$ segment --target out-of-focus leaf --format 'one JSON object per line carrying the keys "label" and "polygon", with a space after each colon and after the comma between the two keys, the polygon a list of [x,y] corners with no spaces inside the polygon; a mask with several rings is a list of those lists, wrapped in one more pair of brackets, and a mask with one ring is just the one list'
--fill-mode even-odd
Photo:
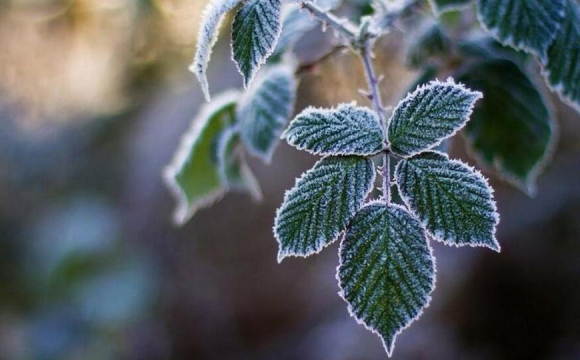
{"label": "out-of-focus leaf", "polygon": [[249,90],[243,96],[238,107],[237,117],[239,122],[242,139],[249,153],[259,157],[266,162],[270,161],[285,126],[293,110],[297,84],[291,66],[281,64],[264,70]]}
{"label": "out-of-focus leaf", "polygon": [[164,178],[166,183],[178,202],[174,217],[175,222],[181,225],[191,218],[196,211],[202,207],[210,205],[224,194],[225,189],[220,180],[219,169],[216,152],[218,136],[223,130],[235,121],[236,104],[239,94],[234,92],[228,92],[217,97],[210,103],[204,106],[193,122],[190,129],[183,137],[180,145],[172,161],[164,171]]}
{"label": "out-of-focus leaf", "polygon": [[549,154],[554,132],[550,111],[539,91],[526,74],[521,71],[519,67],[512,62],[504,60],[493,60],[473,65],[460,76],[460,80],[470,87],[482,91],[486,96],[476,109],[466,128],[466,135],[479,161],[486,166],[493,167],[508,180],[529,193],[534,193],[536,178]]}
{"label": "out-of-focus leaf", "polygon": [[473,0],[429,0],[436,15],[455,10],[459,10],[470,5]]}
{"label": "out-of-focus leaf", "polygon": [[460,42],[458,48],[462,55],[480,60],[486,60],[503,59],[510,60],[517,63],[525,63],[529,57],[529,55],[523,52],[519,52],[511,47],[504,46],[498,42],[493,38],[489,36],[476,36],[476,37],[465,39]]}
{"label": "out-of-focus leaf", "polygon": [[563,99],[580,112],[580,5],[573,0],[566,0],[566,16],[561,28],[555,40],[550,47],[548,51],[548,55],[544,65],[545,76],[551,86]]}
{"label": "out-of-focus leaf", "polygon": [[295,186],[285,194],[283,205],[278,209],[274,228],[275,236],[279,244],[278,261],[282,261],[285,257],[292,256],[305,257],[319,252],[326,246],[335,241],[361,206],[372,188],[375,178],[375,169],[371,160],[360,157],[328,157],[321,160],[310,170],[297,180]]}
{"label": "out-of-focus leaf", "polygon": [[394,348],[396,336],[422,314],[423,309],[430,303],[430,295],[435,286],[435,271],[434,260],[424,231],[419,222],[400,206],[371,203],[360,210],[352,221],[340,248],[340,264],[338,270],[338,278],[342,296],[348,304],[349,311],[354,318],[379,335],[389,356]]}
{"label": "out-of-focus leaf", "polygon": [[449,55],[451,47],[450,44],[450,40],[437,23],[433,22],[422,27],[417,34],[413,37],[413,41],[408,48],[407,61],[408,66],[415,68],[420,68],[431,61],[433,57],[441,55]]}
{"label": "out-of-focus leaf", "polygon": [[207,101],[210,101],[209,87],[206,73],[213,47],[217,41],[219,29],[225,15],[229,11],[239,4],[243,0],[212,0],[206,7],[204,11],[199,32],[196,52],[193,63],[189,68],[197,77],[200,82],[202,90]]}
{"label": "out-of-focus leaf", "polygon": [[305,150],[313,154],[322,155],[359,155],[363,156],[376,154],[385,148],[384,134],[378,118],[372,110],[362,107],[357,107],[354,103],[349,104],[342,104],[334,109],[319,109],[311,107],[306,109],[293,120],[282,136],[291,145],[301,150]]}
{"label": "out-of-focus leaf", "polygon": [[438,240],[450,245],[461,246],[465,245],[474,246],[485,246],[496,251],[501,249],[494,235],[499,219],[492,196],[492,190],[483,176],[461,162],[454,160],[449,160],[446,155],[436,152],[426,152],[401,161],[397,166],[396,171],[397,184],[404,202],[417,216],[429,232]]}
{"label": "out-of-focus leaf", "polygon": [[243,149],[240,135],[235,127],[230,127],[222,132],[219,137],[217,155],[220,177],[223,185],[229,190],[234,190],[248,192],[256,200],[262,200],[262,195],[259,184],[256,178],[249,167],[243,155]]}
{"label": "out-of-focus leaf", "polygon": [[480,92],[472,91],[450,79],[445,82],[434,81],[418,88],[414,92],[409,94],[397,105],[389,122],[388,137],[391,149],[394,153],[404,157],[410,156],[438,145],[442,141],[451,136],[463,127],[468,120],[476,101],[483,96]]}
{"label": "out-of-focus leaf", "polygon": [[233,58],[240,72],[244,78],[244,86],[248,88],[259,68],[273,52],[276,46],[281,30],[281,0],[247,0],[236,15],[232,27],[232,46]]}
{"label": "out-of-focus leaf", "polygon": [[556,36],[564,18],[565,0],[478,0],[478,11],[480,22],[496,39],[502,43],[535,55],[543,59],[545,58],[549,47]]}

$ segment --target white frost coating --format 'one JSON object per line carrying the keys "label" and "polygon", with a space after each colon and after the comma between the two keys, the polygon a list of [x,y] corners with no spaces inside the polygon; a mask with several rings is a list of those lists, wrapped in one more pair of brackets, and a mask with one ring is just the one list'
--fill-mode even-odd
{"label": "white frost coating", "polygon": [[[254,201],[262,201],[263,197],[260,186],[258,181],[245,160],[243,154],[236,152],[230,155],[228,153],[228,148],[232,142],[235,142],[241,146],[241,142],[239,137],[239,133],[237,127],[233,126],[224,131],[220,136],[217,147],[217,159],[219,166],[219,172],[220,180],[227,190],[236,190],[249,192]],[[227,168],[230,162],[235,162],[239,169],[241,179],[241,183],[234,183],[227,174]],[[232,156],[232,159],[228,159],[228,156]]]}
{"label": "white frost coating", "polygon": [[[436,151],[430,151],[418,155],[414,158],[402,161],[397,164],[395,174],[400,197],[409,209],[419,220],[430,236],[446,245],[458,247],[466,245],[473,247],[486,247],[497,252],[501,252],[501,247],[496,237],[496,232],[500,219],[493,196],[494,189],[488,184],[488,180],[476,169],[458,160],[450,159],[447,154]],[[429,188],[435,187],[438,183],[434,179],[421,178],[422,182],[415,183],[417,179],[404,178],[410,170],[406,169],[411,161],[423,161],[432,165],[428,170],[430,176],[438,175],[440,183],[446,181],[448,185],[454,189],[448,192]],[[475,215],[482,216],[483,224],[477,223],[476,219],[465,219]],[[448,198],[438,198],[439,202],[435,204],[429,202],[442,194]],[[415,176],[420,177],[419,171],[415,171]],[[411,192],[420,190],[421,194]],[[468,237],[459,239],[460,235]],[[433,214],[439,215],[433,219]],[[450,205],[447,209],[444,205]],[[476,231],[481,233],[475,235]]]}
{"label": "white frost coating", "polygon": [[465,126],[471,115],[476,102],[483,97],[483,93],[467,89],[464,85],[456,83],[449,77],[446,82],[434,81],[420,86],[413,92],[408,94],[395,108],[388,125],[388,140],[392,150],[395,154],[405,157],[409,157],[439,145],[444,140],[454,135]]}
{"label": "white frost coating", "polygon": [[201,85],[206,101],[210,102],[210,97],[209,88],[206,71],[210,60],[213,47],[217,41],[218,37],[219,29],[226,13],[239,4],[243,0],[212,0],[205,8],[203,13],[198,36],[197,48],[193,63],[189,68],[197,77]]}
{"label": "white frost coating", "polygon": [[567,0],[566,16],[561,28],[551,46],[548,52],[547,59],[543,62],[542,73],[551,90],[557,93],[562,101],[580,113],[580,61],[578,61],[580,54],[580,12],[580,4],[574,0]]}
{"label": "white frost coating", "polygon": [[[404,326],[398,328],[392,337],[392,342],[388,343],[384,335],[380,333],[380,329],[368,324],[362,319],[357,316],[353,307],[347,299],[346,300],[344,289],[341,284],[340,271],[344,264],[343,256],[339,256],[339,263],[336,269],[336,273],[335,277],[338,283],[340,289],[338,294],[347,304],[347,309],[350,315],[358,324],[362,325],[371,332],[378,335],[388,356],[391,357],[393,353],[398,335],[408,328],[423,315],[424,311],[430,306],[431,296],[436,287],[436,278],[437,268],[436,259],[433,254],[433,250],[430,245],[426,237],[426,245],[428,249],[430,259],[433,265],[432,270],[431,283],[430,290],[427,295],[424,303],[415,316],[408,318]],[[419,222],[406,208],[396,204],[387,205],[397,211],[401,211],[409,215],[414,221]],[[381,201],[371,201],[359,210],[360,213],[367,208],[374,207],[383,207],[386,205]],[[345,249],[346,235],[340,243],[339,251],[339,255],[345,253]],[[421,228],[422,232],[425,230]]]}
{"label": "white frost coating", "polygon": [[281,0],[247,0],[235,16],[232,26],[232,57],[238,70],[244,79],[244,87],[248,88],[259,69],[275,51],[282,30],[281,21]]}
{"label": "white frost coating", "polygon": [[545,59],[550,45],[556,37],[564,18],[565,8],[564,4],[566,0],[477,0],[477,16],[482,27],[501,43],[537,56],[541,59]]}
{"label": "white frost coating", "polygon": [[286,64],[281,64],[268,68],[260,74],[249,90],[245,92],[239,102],[237,114],[240,124],[240,132],[246,148],[251,155],[256,156],[269,163],[278,144],[285,126],[293,111],[296,94],[297,84],[292,67]]}
{"label": "white frost coating", "polygon": [[211,117],[215,112],[229,104],[236,102],[239,97],[239,92],[231,90],[223,93],[216,97],[212,102],[205,105],[193,121],[191,127],[182,137],[179,147],[174,156],[173,160],[164,169],[162,174],[164,181],[177,202],[177,206],[173,216],[174,222],[178,225],[182,225],[190,219],[198,209],[211,205],[225,194],[225,189],[214,190],[195,203],[189,204],[186,194],[177,182],[176,177],[179,172],[187,163],[194,145],[208,124]]}
{"label": "white frost coating", "polygon": [[283,203],[277,211],[274,228],[274,235],[279,245],[278,262],[289,256],[298,257],[307,257],[317,253],[338,239],[352,218],[364,202],[373,187],[375,179],[375,169],[371,160],[358,157],[327,157],[318,161],[313,168],[304,173],[297,179],[293,188],[285,193]]}
{"label": "white frost coating", "polygon": [[367,156],[376,154],[385,148],[385,141],[383,132],[376,113],[370,109],[356,106],[355,102],[348,104],[340,104],[337,108],[325,109],[310,107],[306,109],[297,116],[282,135],[282,139],[286,139],[289,144],[300,150],[305,150],[316,155],[352,155]]}

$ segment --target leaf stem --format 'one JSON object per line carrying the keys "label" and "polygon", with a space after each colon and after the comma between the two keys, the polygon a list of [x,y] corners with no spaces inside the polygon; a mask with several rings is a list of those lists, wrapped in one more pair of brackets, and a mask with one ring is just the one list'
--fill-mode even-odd
{"label": "leaf stem", "polygon": [[[387,31],[402,14],[412,7],[420,3],[421,0],[407,0],[402,2],[399,6],[390,8],[386,7],[372,18],[371,22],[363,23],[358,30],[351,22],[346,19],[338,18],[331,13],[323,10],[318,7],[311,1],[300,1],[301,7],[309,11],[313,16],[339,33],[348,41],[350,46],[359,53],[362,61],[369,90],[367,95],[372,104],[373,108],[377,115],[380,125],[383,130],[386,139],[388,126],[379,86],[380,78],[377,77],[372,58],[373,58],[372,52],[375,41],[379,36]],[[383,165],[382,172],[383,182],[382,186],[383,196],[385,203],[390,203],[390,161],[389,146],[387,142],[385,151],[383,155]]]}
{"label": "leaf stem", "polygon": [[308,11],[316,18],[333,29],[338,32],[348,40],[352,42],[356,37],[356,27],[351,22],[346,19],[338,18],[329,12],[322,9],[317,6],[312,2],[308,1],[301,1],[300,6]]}

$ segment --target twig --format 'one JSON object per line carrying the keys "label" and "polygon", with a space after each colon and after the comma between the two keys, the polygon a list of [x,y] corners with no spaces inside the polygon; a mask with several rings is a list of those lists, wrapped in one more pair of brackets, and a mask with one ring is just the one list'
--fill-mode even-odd
{"label": "twig", "polygon": [[[380,92],[379,83],[372,61],[372,56],[371,52],[372,40],[367,40],[360,52],[360,55],[362,60],[369,89],[369,97],[379,120],[379,123],[386,137],[387,131],[387,122]],[[390,203],[390,161],[388,152],[385,152],[383,156],[383,174],[383,196],[386,203]]]}
{"label": "twig", "polygon": [[345,19],[340,19],[328,12],[323,10],[318,7],[313,3],[309,1],[301,1],[300,6],[308,11],[316,18],[333,29],[338,32],[343,36],[349,41],[355,40],[356,35],[356,27],[349,21]]}
{"label": "twig", "polygon": [[[394,22],[405,12],[412,7],[418,4],[422,0],[407,0],[396,8],[384,8],[382,13],[376,15],[371,21],[364,24],[357,30],[355,26],[346,19],[339,19],[329,12],[325,12],[309,1],[301,1],[302,8],[307,9],[313,16],[339,33],[348,41],[349,45],[359,53],[362,61],[369,90],[367,96],[371,101],[373,108],[377,115],[381,127],[386,137],[388,127],[379,87],[380,80],[376,74],[372,60],[372,51],[376,38],[393,26]],[[382,170],[383,182],[382,186],[383,194],[383,199],[386,204],[390,204],[390,156],[387,143],[386,149],[383,154],[383,165]],[[318,63],[333,54],[332,51],[314,62]],[[305,69],[310,69],[313,65],[305,64]]]}

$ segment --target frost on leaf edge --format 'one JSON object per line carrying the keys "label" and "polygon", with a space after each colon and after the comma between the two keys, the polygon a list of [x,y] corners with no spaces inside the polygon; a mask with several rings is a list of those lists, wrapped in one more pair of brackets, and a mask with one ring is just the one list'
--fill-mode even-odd
{"label": "frost on leaf edge", "polygon": [[[282,203],[276,210],[275,221],[273,228],[274,236],[278,244],[277,261],[279,265],[285,258],[293,257],[296,258],[307,258],[311,256],[319,254],[323,250],[334,243],[339,239],[344,236],[345,230],[348,229],[348,223],[346,227],[338,232],[336,236],[325,244],[315,251],[308,254],[300,254],[295,252],[283,251],[281,247],[281,241],[276,230],[278,224],[279,214],[281,212],[282,206],[287,200],[291,192],[296,186],[306,175],[310,171],[314,169],[324,160],[328,158],[336,157],[338,156],[325,156],[317,161],[311,168],[303,172],[300,176],[295,178],[295,182],[291,189],[285,191]],[[365,191],[365,195],[354,215],[349,219],[351,220],[365,204],[364,203],[374,188],[374,184],[376,180],[376,172],[374,168],[372,172],[372,178],[369,182],[369,187]],[[369,159],[360,158],[366,161],[370,161]],[[351,157],[357,157],[356,155]],[[374,164],[372,164],[373,168]]]}
{"label": "frost on leaf edge", "polygon": [[243,178],[246,183],[247,187],[231,185],[228,179],[225,167],[226,160],[224,156],[226,152],[224,148],[228,145],[231,137],[239,133],[236,127],[231,127],[224,130],[220,135],[217,145],[217,158],[220,181],[227,191],[233,190],[236,191],[248,191],[254,201],[259,202],[263,200],[263,195],[259,183],[257,179],[246,162],[243,158],[238,159],[240,162],[240,171]]}
{"label": "frost on leaf edge", "polygon": [[[573,100],[570,96],[565,94],[564,88],[565,84],[561,82],[557,84],[553,84],[550,78],[551,74],[547,67],[549,60],[547,56],[546,59],[540,61],[541,65],[541,73],[544,80],[550,90],[558,95],[558,97],[562,102],[570,107],[579,113],[580,113],[580,100]],[[577,14],[578,19],[576,20],[580,21],[580,3],[576,2],[576,9],[573,9]],[[565,11],[568,11],[569,1],[565,0],[566,4],[565,7]],[[555,39],[552,41],[554,42],[560,34],[560,31],[562,31],[562,26],[557,33]],[[566,19],[565,17],[561,25],[563,26]],[[580,28],[580,23],[578,25]]]}
{"label": "frost on leaf edge", "polygon": [[[444,239],[432,232],[427,228],[427,222],[421,220],[420,216],[416,214],[410,204],[410,198],[405,195],[400,189],[397,189],[400,196],[408,210],[419,222],[428,235],[437,241],[447,246],[459,248],[464,247],[478,248],[479,247],[487,248],[498,253],[501,253],[501,246],[496,236],[498,226],[500,222],[500,215],[497,209],[497,205],[493,195],[495,191],[489,184],[489,180],[478,170],[471,166],[459,160],[449,158],[448,154],[434,150],[430,150],[421,153],[436,153],[446,158],[451,163],[457,164],[470,170],[478,179],[483,181],[490,193],[491,197],[489,203],[492,208],[495,221],[493,229],[491,234],[493,242],[496,248],[491,247],[483,243],[472,244],[468,243],[462,244],[454,243],[448,239]],[[398,174],[401,162],[395,167],[395,178],[398,180]],[[398,181],[397,182],[397,188],[399,187]]]}
{"label": "frost on leaf edge", "polygon": [[[278,41],[281,35],[282,31],[282,7],[284,0],[276,0],[280,5],[278,11],[278,27],[277,31],[275,35],[275,39],[272,45],[270,50],[265,53],[262,58],[255,65],[251,71],[247,78],[246,77],[237,61],[235,60],[234,55],[233,40],[234,36],[233,31],[233,24],[235,21],[235,17],[237,17],[237,13],[232,22],[232,31],[231,36],[232,40],[230,44],[231,50],[231,59],[234,63],[238,72],[243,78],[243,85],[244,89],[249,89],[262,66],[266,64],[268,59],[275,53],[277,47]],[[239,0],[240,2],[244,2],[244,7],[249,0]]]}
{"label": "frost on leaf edge", "polygon": [[171,194],[177,202],[177,206],[173,214],[173,222],[179,226],[183,225],[200,209],[211,205],[223,197],[227,191],[223,188],[209,193],[203,198],[197,201],[194,206],[190,205],[188,201],[187,196],[176,181],[176,177],[181,168],[185,165],[189,158],[193,144],[208,124],[208,121],[217,110],[235,102],[239,99],[240,93],[235,90],[229,90],[220,94],[211,102],[204,105],[192,122],[189,129],[183,134],[179,142],[179,146],[173,157],[173,160],[162,170],[162,177]]}
{"label": "frost on leaf edge", "polygon": [[[210,61],[213,48],[218,39],[219,31],[224,20],[225,14],[234,8],[244,0],[212,0],[204,8],[200,23],[201,24],[198,33],[197,47],[193,63],[189,66],[189,70],[196,75],[201,86],[202,91],[207,102],[211,101],[211,96],[209,90],[209,85],[207,77],[207,68]],[[211,26],[208,32],[207,26]],[[220,4],[215,4],[220,1]]]}
{"label": "frost on leaf edge", "polygon": [[[290,109],[288,117],[292,116],[295,108],[296,98],[296,94],[298,87],[299,79],[295,79],[291,64],[282,63],[266,68],[260,75],[261,77],[256,80],[248,90],[240,97],[236,112],[236,116],[239,116],[241,109],[248,105],[259,91],[263,83],[276,72],[285,73],[290,80],[291,94],[290,105]],[[262,159],[266,164],[270,164],[275,151],[279,145],[277,141],[272,148],[265,152],[263,152],[253,146],[252,142],[247,139],[244,132],[240,131],[245,147],[249,154]],[[284,126],[287,125],[288,120],[287,118]],[[240,120],[241,123],[244,120]]]}
{"label": "frost on leaf edge", "polygon": [[415,90],[407,92],[406,96],[401,100],[397,104],[393,109],[392,114],[387,123],[387,141],[390,147],[389,131],[391,123],[399,106],[404,102],[416,97],[420,93],[429,90],[429,88],[439,85],[444,85],[457,87],[466,92],[472,94],[475,98],[467,113],[463,122],[459,125],[456,128],[452,133],[436,141],[436,142],[424,149],[418,150],[404,155],[393,152],[393,153],[406,159],[437,147],[444,141],[454,136],[465,127],[467,123],[470,120],[475,108],[477,101],[483,99],[484,95],[482,92],[468,88],[462,82],[455,82],[454,78],[450,76],[446,81],[441,81],[436,79],[424,84],[419,84]]}
{"label": "frost on leaf edge", "polygon": [[288,132],[292,123],[300,116],[305,116],[311,113],[316,112],[331,114],[336,111],[340,111],[345,108],[351,107],[366,110],[372,115],[378,125],[378,129],[380,129],[382,134],[383,143],[386,143],[385,135],[380,124],[380,120],[374,111],[368,107],[360,106],[359,107],[356,101],[352,101],[349,103],[341,103],[331,108],[326,108],[311,106],[309,106],[294,117],[289,124],[280,137],[280,139],[285,140],[291,146],[298,150],[306,152],[313,155],[332,156],[359,156],[364,157],[377,155],[386,149],[385,144],[380,150],[373,152],[358,153],[338,152],[329,153],[311,150],[301,145],[295,143],[290,139],[288,137]]}
{"label": "frost on leaf edge", "polygon": [[427,300],[424,306],[422,306],[416,316],[410,319],[408,323],[397,331],[393,336],[393,341],[390,350],[382,335],[380,334],[379,330],[365,324],[363,320],[358,318],[354,312],[351,305],[344,296],[344,291],[340,284],[340,269],[343,264],[340,255],[343,248],[344,236],[341,241],[338,252],[339,256],[339,263],[336,268],[335,279],[337,280],[339,289],[338,294],[341,299],[347,304],[347,309],[349,316],[355,320],[359,325],[363,325],[365,329],[377,335],[380,339],[384,349],[387,353],[388,357],[391,357],[395,348],[397,337],[407,329],[414,323],[420,319],[426,309],[430,306],[433,294],[436,288],[437,272],[437,264],[433,249],[431,246],[427,231],[417,217],[405,207],[395,203],[391,203],[387,205],[383,202],[379,200],[373,200],[365,204],[358,210],[360,211],[365,207],[378,205],[383,206],[390,206],[406,212],[411,217],[419,222],[421,228],[424,232],[426,243],[430,253],[431,258],[433,262],[433,279],[431,289],[427,296]]}
{"label": "frost on leaf edge", "polygon": [[[513,39],[513,35],[511,35],[505,39],[501,39],[497,28],[489,28],[485,23],[482,14],[480,10],[480,0],[476,0],[476,9],[477,7],[476,15],[479,23],[484,30],[490,34],[491,34],[494,39],[501,44],[512,48],[516,50],[520,50],[524,52],[538,57],[542,61],[546,59],[548,50],[550,46],[556,38],[562,25],[564,19],[565,13],[565,6],[559,15],[561,16],[561,20],[557,25],[556,31],[552,34],[550,39],[547,44],[546,49],[543,54],[538,50],[522,44],[521,45],[515,44]],[[513,1],[515,0],[508,0]]]}

